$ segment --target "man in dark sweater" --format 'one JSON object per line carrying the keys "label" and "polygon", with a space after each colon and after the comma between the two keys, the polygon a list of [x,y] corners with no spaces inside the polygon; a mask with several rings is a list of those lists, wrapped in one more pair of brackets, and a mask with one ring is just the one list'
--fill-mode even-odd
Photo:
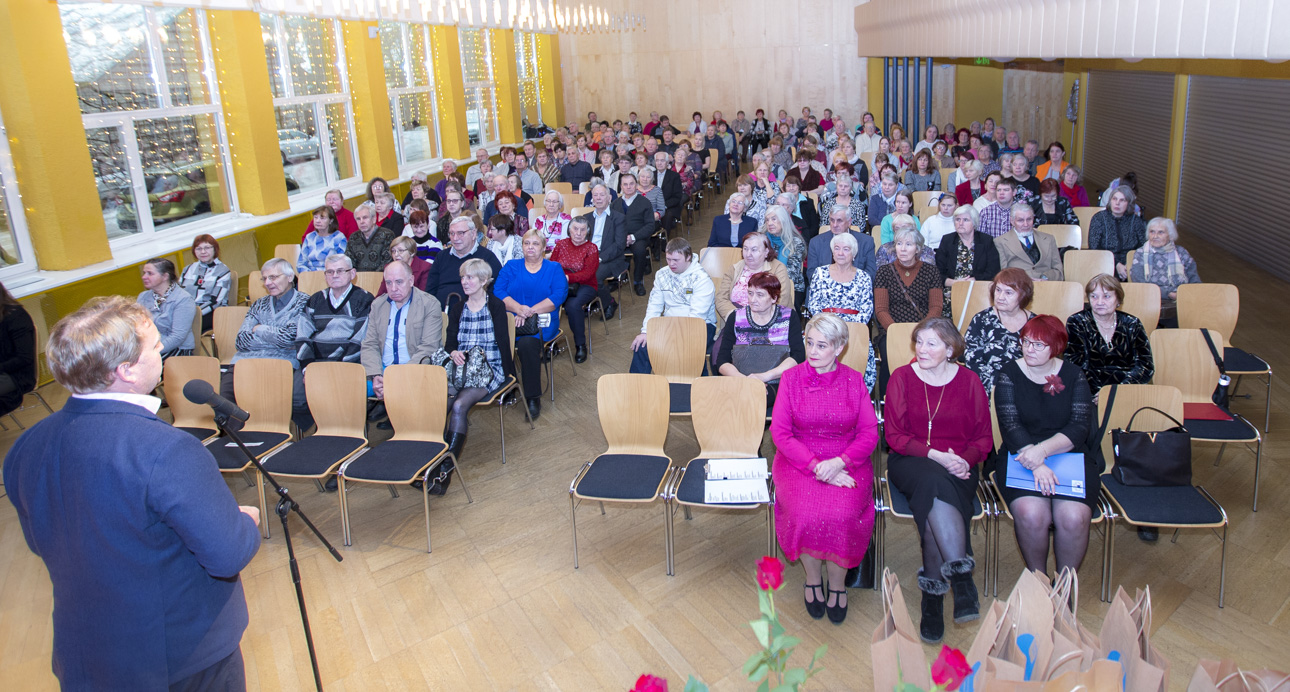
{"label": "man in dark sweater", "polygon": [[193,436],[156,417],[161,401],[152,395],[161,375],[160,336],[147,311],[128,299],[116,296],[94,301],[60,321],[51,332],[45,354],[55,379],[73,394],[64,406],[25,432],[10,451],[3,464],[3,480],[29,548],[45,562],[53,588],[53,671],[65,690],[245,689],[245,674],[239,645],[249,620],[240,573],[260,548],[258,508],[237,505],[210,452]]}
{"label": "man in dark sweater", "polygon": [[[334,254],[326,258],[324,272],[327,288],[310,296],[298,321],[296,337],[297,355],[302,372],[313,361],[325,361],[358,363],[361,345],[374,295],[352,283],[356,275],[349,257],[342,254]],[[306,401],[293,403],[293,419],[302,431],[307,431],[313,422]],[[304,403],[303,408],[294,404]]]}
{"label": "man in dark sweater", "polygon": [[376,208],[366,201],[355,210],[354,215],[358,229],[347,242],[345,253],[350,258],[355,270],[360,272],[383,271],[385,265],[391,261],[390,244],[398,237],[395,232],[385,227],[376,225]]}
{"label": "man in dark sweater", "polygon": [[484,260],[492,268],[495,277],[500,274],[501,265],[496,255],[477,242],[477,233],[473,220],[466,216],[459,216],[450,222],[448,230],[449,247],[439,253],[436,257],[427,277],[427,292],[435,296],[445,309],[450,307],[449,296],[455,292],[458,296],[452,300],[460,300],[464,294],[460,279],[460,267],[468,259],[476,258]]}
{"label": "man in dark sweater", "polygon": [[556,160],[560,167],[560,173],[561,181],[571,184],[574,192],[578,192],[581,183],[590,181],[593,176],[593,171],[591,165],[577,157],[567,157],[567,149],[563,143],[557,143],[554,147]]}

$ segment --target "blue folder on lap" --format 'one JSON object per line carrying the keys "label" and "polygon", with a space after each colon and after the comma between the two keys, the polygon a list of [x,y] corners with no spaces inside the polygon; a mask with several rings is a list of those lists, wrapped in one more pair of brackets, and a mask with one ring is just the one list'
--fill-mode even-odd
{"label": "blue folder on lap", "polygon": [[[1086,497],[1084,454],[1080,453],[1064,453],[1047,457],[1044,464],[1053,471],[1056,477],[1055,494],[1082,499]],[[1037,491],[1033,472],[1027,469],[1018,462],[1016,454],[1009,453],[1007,463],[1006,486],[1024,490]]]}

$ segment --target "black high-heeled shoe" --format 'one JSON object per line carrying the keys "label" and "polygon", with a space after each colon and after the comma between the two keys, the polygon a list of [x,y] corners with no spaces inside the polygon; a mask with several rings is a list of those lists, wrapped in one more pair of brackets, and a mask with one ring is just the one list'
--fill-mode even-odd
{"label": "black high-heeled shoe", "polygon": [[[825,602],[823,598],[816,600],[805,600],[804,594],[804,602],[807,613],[814,619],[821,619],[824,615],[826,611]],[[823,593],[823,582],[814,585],[806,584],[804,589],[808,589],[812,597],[816,596],[816,592]]]}
{"label": "black high-heeled shoe", "polygon": [[[826,604],[826,608],[829,620],[835,625],[839,625],[845,620],[847,613],[848,605],[836,605],[830,606]],[[847,595],[845,590],[837,591],[831,589],[827,592],[830,594],[839,594],[843,596]],[[835,602],[840,603],[842,598],[838,597]]]}

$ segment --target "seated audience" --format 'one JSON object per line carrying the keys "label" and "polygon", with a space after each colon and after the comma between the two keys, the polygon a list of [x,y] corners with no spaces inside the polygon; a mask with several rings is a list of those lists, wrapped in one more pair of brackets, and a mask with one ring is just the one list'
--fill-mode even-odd
{"label": "seated audience", "polygon": [[[777,256],[785,266],[791,282],[795,306],[800,307],[805,304],[806,289],[804,271],[806,247],[791,221],[788,213],[783,207],[776,205],[768,209],[763,219],[762,225],[758,230],[767,236]],[[787,290],[788,286],[782,288]]]}
{"label": "seated audience", "polygon": [[637,296],[645,296],[644,278],[649,266],[649,259],[647,255],[653,234],[657,226],[653,203],[638,191],[636,177],[629,173],[622,173],[618,179],[622,194],[617,202],[623,216],[624,244],[633,256],[632,279],[633,289]]}
{"label": "seated audience", "polygon": [[[491,164],[491,159],[487,149],[482,147],[476,150],[475,155],[477,165],[467,169],[464,179],[465,186],[469,189],[474,189],[474,186],[481,180],[484,173],[487,172],[483,169],[485,163]],[[413,180],[418,180],[418,175],[420,180],[424,182],[426,178],[424,171],[413,175]]]}
{"label": "seated audience", "polygon": [[[764,271],[774,274],[782,286],[786,286],[790,283],[786,267],[778,260],[772,244],[765,234],[755,231],[741,238],[742,259],[729,268],[722,280],[716,294],[715,300],[717,319],[722,323],[738,307],[742,307],[748,304],[747,290],[748,282],[752,275]],[[792,307],[792,302],[788,292],[782,292],[780,304]]]}
{"label": "seated audience", "polygon": [[426,292],[432,294],[441,305],[450,306],[463,295],[459,272],[461,266],[465,261],[475,258],[482,259],[496,272],[500,273],[501,265],[496,255],[479,243],[477,230],[473,219],[468,216],[458,216],[452,220],[451,224],[446,230],[449,246],[436,257],[426,278]]}
{"label": "seated audience", "polygon": [[656,272],[640,334],[631,343],[633,354],[629,372],[648,374],[652,372],[647,345],[647,333],[649,322],[652,318],[661,316],[703,318],[707,326],[707,336],[705,351],[710,351],[715,332],[717,319],[714,303],[715,293],[711,277],[694,258],[689,242],[683,238],[673,238],[666,244],[665,255],[667,267]]}
{"label": "seated audience", "polygon": [[1033,204],[1040,195],[1042,179],[1029,173],[1028,168],[1028,163],[1023,155],[1010,155],[1008,169],[1004,170],[1005,178],[1012,180],[1014,184],[1014,195],[1016,199]]}
{"label": "seated audience", "polygon": [[819,215],[828,219],[834,207],[842,208],[848,211],[849,224],[861,228],[865,228],[867,221],[867,203],[863,191],[857,188],[855,183],[849,175],[839,175],[835,182],[835,191],[827,192],[820,196]]}
{"label": "seated audience", "polygon": [[873,240],[870,235],[856,231],[849,226],[850,221],[848,211],[841,207],[834,207],[828,217],[829,233],[822,233],[813,238],[808,246],[807,275],[813,277],[819,267],[826,267],[834,261],[835,255],[832,243],[833,238],[842,234],[849,234],[857,244],[852,250],[852,259],[855,266],[865,271],[869,275],[871,285],[877,269]]}
{"label": "seated audience", "polygon": [[1000,259],[1000,265],[1004,268],[1022,268],[1033,280],[1047,280],[1060,281],[1064,279],[1063,263],[1054,236],[1034,229],[1034,212],[1028,204],[1018,202],[1012,205],[1010,212],[1012,230],[994,240]]}
{"label": "seated audience", "polygon": [[[1060,320],[1050,315],[1039,315],[1021,328],[1022,358],[1005,362],[995,377],[994,401],[1002,442],[1001,454],[1016,454],[1019,464],[1034,473],[1036,492],[997,484],[1012,516],[1018,544],[1026,568],[1047,575],[1050,528],[1057,572],[1067,567],[1078,570],[1086,554],[1092,513],[1100,498],[1100,473],[1104,468],[1097,434],[1097,423],[1088,383],[1080,368],[1061,359],[1067,343],[1067,333]],[[1049,456],[1070,452],[1084,455],[1084,500],[1054,493],[1059,480],[1045,462]]]}
{"label": "seated audience", "polygon": [[436,237],[446,244],[448,236],[448,226],[451,221],[465,212],[464,196],[458,191],[454,189],[450,189],[444,198],[444,203],[438,211],[438,216],[434,218]]}
{"label": "seated audience", "polygon": [[988,400],[978,376],[955,362],[963,353],[965,343],[950,319],[929,316],[916,326],[910,342],[915,362],[893,368],[886,391],[884,411],[885,437],[891,449],[888,459],[888,478],[893,487],[908,499],[920,540],[921,559],[917,582],[922,595],[920,637],[930,644],[941,640],[944,633],[943,595],[952,590],[956,624],[979,618],[978,594],[973,579],[975,564],[971,549],[969,527],[982,464],[994,449]]}
{"label": "seated audience", "polygon": [[1149,384],[1154,372],[1153,361],[1147,334],[1141,322],[1137,317],[1119,310],[1124,298],[1122,283],[1109,274],[1100,274],[1089,281],[1085,288],[1088,306],[1068,318],[1066,328],[1068,333],[1067,360],[1083,370],[1095,400],[1101,387],[1114,384]]}
{"label": "seated audience", "polygon": [[532,170],[538,175],[544,186],[553,182],[560,182],[561,174],[560,167],[555,164],[551,159],[550,152],[543,149],[536,152],[536,162]]}
{"label": "seated audience", "polygon": [[516,234],[514,222],[511,215],[503,213],[497,213],[488,223],[485,233],[487,240],[487,248],[496,255],[500,263],[504,266],[509,260],[522,258],[520,236]]}
{"label": "seated audience", "polygon": [[1201,283],[1195,261],[1186,250],[1176,244],[1178,233],[1175,223],[1170,219],[1163,217],[1155,217],[1146,226],[1147,241],[1135,252],[1131,272],[1131,281],[1139,283],[1154,283],[1161,289],[1161,326],[1176,326],[1176,303],[1178,286],[1188,283]]}
{"label": "seated audience", "polygon": [[743,238],[757,230],[757,220],[744,215],[748,201],[744,194],[737,192],[730,196],[727,205],[728,213],[714,217],[710,236],[707,242],[707,247],[721,247],[732,248],[741,246]]}
{"label": "seated audience", "polygon": [[[955,209],[952,216],[955,232],[951,235],[944,237],[935,254],[936,265],[945,281],[945,303],[949,305],[954,284],[968,281],[992,281],[1000,269],[998,252],[991,237],[977,230],[978,213],[969,203]],[[960,319],[958,315],[953,315],[956,320]]]}
{"label": "seated audience", "polygon": [[[893,323],[917,323],[929,317],[941,317],[943,309],[943,278],[933,262],[922,257],[926,249],[919,231],[910,227],[902,219],[893,242],[893,261],[885,264],[880,261],[874,286],[875,317],[879,326],[879,332],[875,339],[883,362],[888,362],[886,350],[886,331]],[[889,375],[891,367],[882,369]],[[890,364],[898,367],[906,363]]]}
{"label": "seated audience", "polygon": [[667,228],[664,222],[667,211],[667,205],[662,190],[655,183],[656,172],[652,166],[647,166],[633,172],[638,181],[638,192],[649,201],[653,212],[655,223]]}
{"label": "seated audience", "polygon": [[[310,363],[318,361],[359,363],[362,340],[366,333],[366,324],[374,297],[368,292],[352,283],[356,274],[347,255],[336,253],[324,259],[324,277],[327,287],[308,298],[299,320],[295,339],[297,359],[302,373]],[[314,424],[306,402],[304,406],[293,409],[293,420],[302,432],[307,430]]]}
{"label": "seated audience", "polygon": [[[463,190],[466,188],[464,177],[458,173],[456,162],[450,159],[444,159],[442,167],[442,179],[436,183],[433,189],[440,199],[446,199],[446,193],[448,186],[454,183]],[[370,196],[369,194],[369,201],[373,201]],[[388,184],[386,187],[388,192]]]}
{"label": "seated audience", "polygon": [[[390,248],[392,261],[402,262],[411,268],[413,275],[413,286],[423,290],[426,284],[430,270],[432,265],[418,257],[416,253],[416,246],[412,239],[405,236],[401,236],[392,241]],[[375,295],[379,296],[384,295],[385,288],[384,281]]]}
{"label": "seated audience", "polygon": [[514,165],[514,170],[509,173],[508,176],[513,175],[518,176],[520,184],[517,190],[520,189],[528,196],[541,195],[544,190],[544,184],[542,180],[529,166],[529,158],[522,156],[517,156]]}
{"label": "seated audience", "polygon": [[[532,420],[540,417],[542,389],[541,382],[541,357],[544,343],[554,338],[559,328],[559,307],[567,300],[568,286],[562,266],[554,261],[544,259],[546,243],[540,232],[531,231],[522,237],[523,259],[510,261],[501,269],[493,294],[504,303],[507,310],[514,314],[517,331],[515,342],[522,373],[522,387]],[[535,327],[537,333],[522,335],[521,327]]]}
{"label": "seated audience", "polygon": [[37,337],[34,323],[30,315],[4,286],[0,283],[0,415],[6,415],[20,408],[25,394],[35,389],[37,378]]}
{"label": "seated audience", "polygon": [[231,270],[219,260],[220,249],[218,241],[210,234],[202,234],[193,239],[192,252],[197,261],[186,266],[178,284],[193,297],[198,307],[202,312],[202,332],[212,329],[212,313],[215,308],[226,306],[233,291]]}
{"label": "seated audience", "polygon": [[1060,194],[1060,185],[1057,181],[1046,178],[1040,186],[1039,196],[1031,202],[1036,218],[1036,227],[1050,224],[1081,225],[1068,200]]}
{"label": "seated audience", "polygon": [[654,164],[657,172],[655,182],[662,192],[666,206],[666,210],[662,217],[662,223],[669,233],[674,229],[680,221],[686,198],[680,175],[672,167],[670,154],[661,150],[655,153]]}
{"label": "seated audience", "polygon": [[1012,179],[994,179],[992,174],[994,202],[977,207],[979,214],[979,230],[989,236],[997,238],[1007,234],[1012,227],[1011,218],[1011,208],[1014,203],[1016,186]]}
{"label": "seated audience", "polygon": [[881,243],[886,244],[892,242],[894,235],[893,225],[895,218],[900,215],[909,216],[916,229],[921,229],[921,223],[915,214],[914,210],[913,195],[911,191],[904,189],[900,189],[895,192],[888,207],[888,213],[882,218],[880,237]]}
{"label": "seated audience", "polygon": [[192,355],[196,343],[192,325],[198,309],[193,297],[178,284],[178,278],[173,262],[163,258],[153,258],[144,263],[140,274],[145,290],[138,295],[136,302],[149,312],[160,336],[162,361],[174,355]]}
{"label": "seated audience", "polygon": [[334,211],[329,206],[321,206],[313,212],[313,230],[307,234],[301,244],[298,256],[297,273],[322,270],[325,259],[332,254],[344,252],[347,245],[346,236],[339,231]]}
{"label": "seated audience", "polygon": [[[877,191],[868,197],[868,218],[865,230],[871,230],[873,226],[880,226],[884,218],[893,212],[895,208],[897,193],[902,189],[899,185],[895,171],[887,171],[880,169],[880,183]],[[911,207],[912,209],[912,197],[910,197]]]}
{"label": "seated audience", "polygon": [[543,213],[535,216],[532,228],[541,232],[547,238],[548,246],[548,252],[552,251],[560,240],[568,237],[568,230],[572,217],[564,211],[564,199],[562,194],[554,189],[545,193],[543,203]]}
{"label": "seated audience", "polygon": [[984,167],[980,162],[973,159],[960,163],[959,172],[965,177],[964,181],[958,184],[954,190],[956,198],[962,203],[967,204],[975,202],[986,190],[982,179],[984,175]]}
{"label": "seated audience", "polygon": [[[426,210],[437,209],[442,200],[430,198],[434,190],[425,182],[423,173],[416,173],[409,186],[409,191],[402,205],[402,212],[405,222],[410,214],[413,202],[419,201],[425,204]],[[416,179],[418,175],[422,176],[420,180]]]}
{"label": "seated audience", "polygon": [[983,211],[986,207],[997,202],[996,187],[1003,177],[999,171],[991,171],[985,175],[982,185],[984,190],[972,203],[979,211]]}
{"label": "seated audience", "polygon": [[[876,250],[876,263],[879,268],[897,261],[896,244],[894,238],[902,232],[917,232],[921,239],[921,232],[918,228],[916,218],[908,214],[898,214],[888,217],[891,221],[893,240],[882,245]],[[935,254],[933,250],[925,245],[921,245],[917,255],[921,261],[933,265],[935,261]]]}
{"label": "seated audience", "polygon": [[1088,236],[1088,249],[1112,251],[1114,258],[1116,276],[1122,280],[1128,280],[1128,269],[1125,264],[1128,252],[1142,247],[1146,242],[1146,227],[1141,217],[1132,212],[1136,199],[1134,192],[1126,185],[1121,185],[1112,192],[1107,208],[1095,214],[1091,221]]}
{"label": "seated audience", "polygon": [[1073,165],[1068,165],[1062,173],[1060,188],[1060,195],[1069,202],[1072,207],[1081,206],[1090,206],[1089,198],[1087,192],[1081,183],[1082,179],[1082,171]]}
{"label": "seated audience", "polygon": [[[828,613],[831,622],[842,623],[847,615],[846,570],[859,566],[869,546],[874,522],[872,453],[877,444],[877,418],[863,376],[838,361],[850,337],[844,323],[834,315],[824,314],[813,317],[805,329],[806,362],[783,372],[774,407],[771,430],[776,449],[772,472],[776,482],[775,524],[778,541],[788,561],[800,561],[806,573],[804,602],[808,614],[817,619]],[[826,598],[824,582],[825,572],[828,579]]]}
{"label": "seated audience", "polygon": [[430,218],[430,212],[414,209],[409,216],[409,221],[404,230],[404,237],[410,238],[414,243],[418,257],[428,263],[432,263],[444,246],[445,240],[431,233]]}
{"label": "seated audience", "polygon": [[942,187],[941,175],[933,160],[930,146],[925,142],[920,142],[920,147],[928,145],[924,148],[920,148],[914,155],[914,162],[906,172],[904,178],[904,183],[910,190],[927,191],[940,191]]}
{"label": "seated audience", "polygon": [[405,223],[403,215],[398,211],[394,194],[387,192],[375,194],[376,223],[380,226],[391,230],[396,236],[402,234]]}
{"label": "seated audience", "polygon": [[811,164],[814,158],[813,152],[803,148],[796,153],[795,164],[792,170],[796,172],[801,180],[800,189],[804,192],[814,191],[825,183],[821,174]]}
{"label": "seated audience", "polygon": [[[443,313],[439,301],[433,296],[414,287],[411,268],[403,262],[391,262],[384,270],[384,293],[372,302],[366,329],[360,348],[360,360],[368,379],[367,396],[380,399],[384,397],[383,372],[389,365],[411,363],[428,363],[441,346]],[[389,421],[383,421],[377,427],[389,430]]]}
{"label": "seated audience", "polygon": [[[783,180],[783,191],[793,199],[790,211],[795,225],[801,231],[804,241],[808,243],[814,238],[822,225],[821,218],[827,219],[827,216],[822,217],[817,208],[813,199],[800,191],[801,178],[794,172],[789,174]],[[854,224],[861,228],[864,224]]]}
{"label": "seated audience", "polygon": [[965,337],[966,348],[962,362],[980,378],[988,395],[993,389],[995,375],[1004,364],[1021,357],[1022,352],[1019,334],[1021,329],[1034,315],[1029,309],[1034,293],[1033,282],[1023,270],[1013,268],[1001,270],[993,279],[989,287],[990,307],[977,313],[970,321]]}
{"label": "seated audience", "polygon": [[303,372],[300,368],[295,343],[300,317],[304,311],[309,297],[294,289],[295,272],[290,263],[278,257],[265,262],[261,269],[261,276],[267,295],[258,299],[252,304],[235,337],[236,352],[228,366],[222,369],[220,384],[220,395],[235,402],[234,373],[238,361],[250,358],[274,358],[289,361],[294,371],[292,394],[293,410],[308,409],[303,386]]}
{"label": "seated audience", "polygon": [[[344,199],[342,193],[334,189],[327,192],[324,199],[325,204],[334,211],[339,230],[347,239],[357,228],[353,213],[344,206]],[[315,229],[312,217],[302,237],[302,242],[307,235]]]}
{"label": "seated audience", "polygon": [[[938,169],[955,168],[957,164],[954,157],[949,154],[949,145],[946,141],[940,140],[932,146],[933,163]],[[946,181],[942,181],[943,189],[953,189]]]}
{"label": "seated audience", "polygon": [[785,371],[801,362],[805,362],[805,351],[802,339],[802,324],[798,313],[790,307],[779,305],[781,287],[778,280],[773,274],[762,272],[751,276],[748,287],[749,304],[731,313],[724,324],[718,353],[714,354],[714,366],[720,375],[752,377],[766,384],[768,410],[772,407],[780,378]]}
{"label": "seated audience", "polygon": [[349,238],[344,252],[351,260],[357,272],[382,271],[391,260],[389,248],[398,234],[386,227],[377,225],[375,207],[364,202],[355,212],[355,219],[359,230]]}
{"label": "seated audience", "polygon": [[1036,176],[1041,180],[1050,180],[1060,181],[1070,164],[1064,161],[1065,149],[1061,142],[1055,141],[1048,146],[1048,160],[1036,166]]}
{"label": "seated audience", "polygon": [[550,257],[551,261],[558,263],[564,271],[568,287],[567,297],[563,303],[564,311],[569,321],[575,344],[575,362],[581,363],[587,360],[586,335],[586,306],[596,297],[598,285],[596,275],[599,264],[599,251],[594,243],[589,243],[590,229],[585,217],[578,217],[568,226],[568,237],[560,239]]}
{"label": "seated audience", "polygon": [[[807,312],[815,317],[824,312],[832,314],[845,322],[867,325],[873,316],[875,307],[872,280],[867,271],[862,271],[855,265],[854,258],[859,246],[853,233],[834,233],[818,236],[812,244],[827,240],[832,257],[832,263],[816,267],[808,284]],[[875,351],[871,342],[865,374],[866,386],[872,388],[876,381],[877,373]],[[863,242],[871,243],[866,235]]]}
{"label": "seated audience", "polygon": [[936,214],[926,219],[919,230],[924,236],[926,246],[934,251],[939,248],[942,238],[955,234],[956,230],[953,221],[953,214],[958,205],[956,199],[952,193],[944,193],[936,201],[938,209]]}

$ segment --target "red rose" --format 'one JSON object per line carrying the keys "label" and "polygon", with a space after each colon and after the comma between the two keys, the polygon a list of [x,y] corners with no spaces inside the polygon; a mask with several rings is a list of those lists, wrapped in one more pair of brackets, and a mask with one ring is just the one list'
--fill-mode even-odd
{"label": "red rose", "polygon": [[770,591],[777,589],[783,584],[783,564],[778,558],[771,556],[766,556],[758,560],[756,577],[759,588]]}
{"label": "red rose", "polygon": [[932,681],[939,686],[943,686],[948,690],[957,690],[959,686],[972,671],[966,660],[964,653],[958,649],[952,649],[947,646],[943,646],[937,659],[931,666]]}
{"label": "red rose", "polygon": [[650,674],[643,674],[637,679],[635,686],[628,692],[667,692],[667,680]]}

